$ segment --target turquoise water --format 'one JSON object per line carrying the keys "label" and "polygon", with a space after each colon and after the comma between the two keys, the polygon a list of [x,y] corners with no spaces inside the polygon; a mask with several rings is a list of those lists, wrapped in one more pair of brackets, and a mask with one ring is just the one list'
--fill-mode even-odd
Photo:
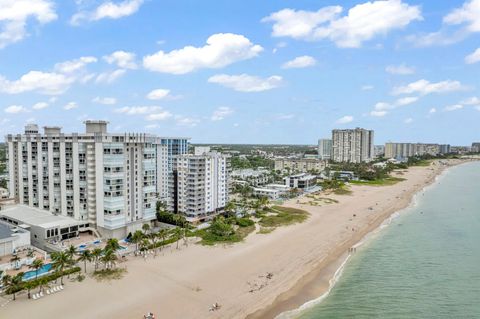
{"label": "turquoise water", "polygon": [[[42,266],[38,271],[38,277],[39,277],[47,273],[51,270],[52,266],[50,263]],[[36,271],[29,271],[24,273],[23,277],[22,277],[24,281],[28,280],[33,279],[36,277]]]}
{"label": "turquoise water", "polygon": [[416,205],[404,211],[385,229],[376,235],[354,254],[346,266],[341,277],[327,298],[312,308],[303,312],[298,319],[357,318],[407,319],[414,318],[480,318],[480,163],[469,163],[451,169],[439,179],[438,183],[416,196]]}

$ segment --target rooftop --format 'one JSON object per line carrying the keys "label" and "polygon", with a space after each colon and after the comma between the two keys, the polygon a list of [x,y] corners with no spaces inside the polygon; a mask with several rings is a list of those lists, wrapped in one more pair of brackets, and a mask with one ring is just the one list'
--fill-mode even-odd
{"label": "rooftop", "polygon": [[0,216],[4,216],[11,219],[24,223],[28,225],[37,226],[45,228],[68,226],[83,224],[87,221],[78,221],[72,218],[58,215],[54,215],[46,211],[39,209],[30,207],[23,205],[15,205],[0,211]]}
{"label": "rooftop", "polygon": [[25,230],[11,226],[5,223],[0,222],[0,240],[9,238],[14,236],[15,233],[21,233],[26,232]]}

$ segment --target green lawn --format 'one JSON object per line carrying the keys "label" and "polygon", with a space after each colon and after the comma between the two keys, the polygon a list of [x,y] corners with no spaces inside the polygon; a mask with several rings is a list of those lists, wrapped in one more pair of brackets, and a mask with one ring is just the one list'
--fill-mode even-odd
{"label": "green lawn", "polygon": [[259,222],[260,226],[265,227],[273,227],[284,226],[302,222],[308,219],[309,213],[303,210],[285,207],[279,206],[273,206],[270,210],[268,215],[262,216]]}
{"label": "green lawn", "polygon": [[361,185],[380,186],[389,186],[405,180],[404,178],[392,177],[388,177],[386,178],[377,180],[369,181],[350,181],[351,184],[357,185]]}

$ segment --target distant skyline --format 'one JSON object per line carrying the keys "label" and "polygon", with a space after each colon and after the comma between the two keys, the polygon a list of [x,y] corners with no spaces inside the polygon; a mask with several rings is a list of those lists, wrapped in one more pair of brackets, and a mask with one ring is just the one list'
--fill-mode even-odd
{"label": "distant skyline", "polygon": [[241,1],[122,0],[118,1],[76,0],[72,1],[34,0],[0,0],[0,142],[8,133],[21,133],[26,123],[62,126],[65,132],[83,131],[85,119],[109,120],[111,132],[143,132],[161,135],[192,137],[192,143],[271,144],[292,144],[315,145],[320,138],[330,138],[332,129],[361,127],[375,130],[375,145],[387,142],[416,142],[467,145],[480,140],[480,0],[456,1],[329,1],[325,0]]}

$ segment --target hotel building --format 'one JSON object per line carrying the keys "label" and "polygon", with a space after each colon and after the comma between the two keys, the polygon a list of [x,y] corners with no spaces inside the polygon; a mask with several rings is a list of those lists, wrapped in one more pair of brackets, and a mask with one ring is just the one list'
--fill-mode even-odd
{"label": "hotel building", "polygon": [[107,133],[107,121],[85,121],[86,129],[85,133],[63,134],[60,127],[44,127],[44,133],[40,134],[37,125],[32,124],[26,125],[25,134],[7,135],[6,140],[8,147],[9,193],[18,203],[84,222],[80,227],[105,237],[113,237],[120,238],[140,228],[143,224],[155,219],[156,195],[165,196],[167,191],[168,167],[169,152],[178,152],[177,147],[167,139],[158,138],[152,135],[135,133],[113,134]]}
{"label": "hotel building", "polygon": [[374,130],[367,130],[360,128],[355,129],[333,130],[332,133],[332,159],[336,162],[349,162],[353,163],[368,162],[374,159]]}

